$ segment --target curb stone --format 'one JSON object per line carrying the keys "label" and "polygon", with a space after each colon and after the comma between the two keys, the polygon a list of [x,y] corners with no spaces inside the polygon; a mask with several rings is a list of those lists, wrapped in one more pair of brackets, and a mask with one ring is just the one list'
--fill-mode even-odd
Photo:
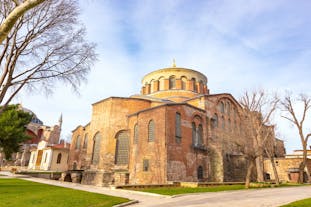
{"label": "curb stone", "polygon": [[135,204],[139,203],[139,201],[137,200],[132,200],[134,201],[130,201],[125,203],[115,205],[112,207],[123,207]]}

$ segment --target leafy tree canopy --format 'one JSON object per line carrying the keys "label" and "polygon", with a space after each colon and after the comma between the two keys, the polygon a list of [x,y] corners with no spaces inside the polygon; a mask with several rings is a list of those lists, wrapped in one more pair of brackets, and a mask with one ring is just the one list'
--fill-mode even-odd
{"label": "leafy tree canopy", "polygon": [[19,109],[18,105],[9,105],[0,115],[0,150],[2,150],[8,160],[12,153],[20,151],[19,150],[20,144],[25,141],[31,138],[31,137],[26,134],[26,126],[31,120],[33,115],[29,113]]}

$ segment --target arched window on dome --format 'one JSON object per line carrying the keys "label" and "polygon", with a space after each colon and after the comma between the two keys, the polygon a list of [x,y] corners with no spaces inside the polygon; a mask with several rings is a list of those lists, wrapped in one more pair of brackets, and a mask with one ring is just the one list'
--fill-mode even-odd
{"label": "arched window on dome", "polygon": [[159,83],[159,90],[164,90],[165,86],[164,88],[165,83],[164,79],[165,80],[163,76],[158,79]]}
{"label": "arched window on dome", "polygon": [[196,79],[194,78],[190,79],[193,81],[191,81],[192,83],[192,87],[194,92],[198,92],[197,91]]}
{"label": "arched window on dome", "polygon": [[176,81],[175,76],[170,76],[169,79],[169,89],[175,89],[176,87]]}
{"label": "arched window on dome", "polygon": [[186,90],[187,78],[183,76],[181,78],[181,88],[182,90]]}
{"label": "arched window on dome", "polygon": [[202,79],[199,83],[199,88],[200,86],[199,91],[201,93],[203,93],[203,87],[204,85]]}
{"label": "arched window on dome", "polygon": [[150,94],[151,92],[151,84],[150,84],[146,82],[145,85],[145,90],[146,94]]}

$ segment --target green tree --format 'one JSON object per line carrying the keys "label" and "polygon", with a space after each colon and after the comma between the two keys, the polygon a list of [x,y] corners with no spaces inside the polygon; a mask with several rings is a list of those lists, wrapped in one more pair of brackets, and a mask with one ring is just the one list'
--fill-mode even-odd
{"label": "green tree", "polygon": [[19,150],[20,144],[25,141],[31,138],[31,137],[26,134],[26,126],[31,120],[33,115],[29,113],[23,111],[18,108],[18,105],[9,105],[0,115],[0,150],[5,154],[6,160],[10,157],[12,153],[20,151]]}

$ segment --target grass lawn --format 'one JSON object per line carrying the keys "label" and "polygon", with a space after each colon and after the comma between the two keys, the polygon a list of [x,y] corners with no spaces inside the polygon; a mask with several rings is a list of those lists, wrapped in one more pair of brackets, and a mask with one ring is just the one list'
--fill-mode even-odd
{"label": "grass lawn", "polygon": [[284,205],[281,207],[310,207],[311,205],[311,198],[307,198],[309,199],[300,200],[295,202],[289,203],[291,204]]}
{"label": "grass lawn", "polygon": [[109,207],[121,203],[129,201],[128,199],[110,196],[99,194],[76,190],[44,184],[33,182],[17,179],[0,179],[0,207],[15,207],[19,206],[24,207],[87,207]]}
{"label": "grass lawn", "polygon": [[140,191],[153,193],[165,195],[173,195],[191,193],[210,192],[214,192],[232,190],[238,190],[245,189],[244,185],[219,185],[219,186],[199,187],[195,188],[187,187],[168,187],[166,188],[160,187],[136,189],[130,189]]}
{"label": "grass lawn", "polygon": [[[129,189],[130,190],[134,190],[138,191],[147,192],[165,195],[174,195],[192,193],[211,192],[215,192],[233,190],[240,190],[245,189],[245,185],[215,185],[217,186],[199,187],[194,188],[188,187],[168,187],[164,188],[164,187],[145,188]],[[299,186],[303,186],[300,184],[282,184],[279,186],[274,186],[277,187],[282,187]],[[250,189],[264,188],[268,188],[268,186],[263,186],[265,187],[251,187]]]}

